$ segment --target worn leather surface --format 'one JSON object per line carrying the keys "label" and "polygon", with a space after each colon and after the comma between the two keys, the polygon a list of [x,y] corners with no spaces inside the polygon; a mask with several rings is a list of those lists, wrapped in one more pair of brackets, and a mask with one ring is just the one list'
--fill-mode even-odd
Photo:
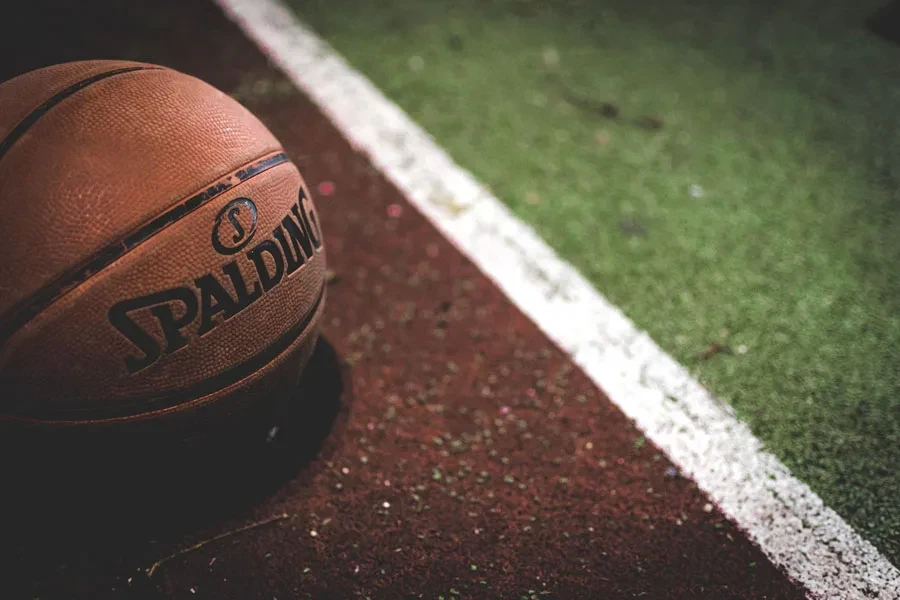
{"label": "worn leather surface", "polygon": [[119,68],[142,66],[144,63],[120,61],[81,61],[51,66],[26,73],[0,86],[0,139],[5,138],[12,129],[27,115],[57,93],[74,84],[95,75]]}
{"label": "worn leather surface", "polygon": [[[286,264],[279,282],[264,292],[257,264],[245,254],[263,241],[285,252],[273,235],[286,217],[298,221],[292,207],[307,211],[307,226],[320,238],[315,210],[297,168],[284,157],[279,143],[253,115],[225,94],[196,79],[169,69],[134,63],[95,61],[58,66],[27,74],[0,85],[0,140],[7,136],[42,103],[86,77],[127,68],[147,67],[110,76],[79,89],[49,108],[0,157],[0,249],[0,325],[7,325],[0,349],[0,413],[21,420],[88,422],[171,414],[241,395],[250,382],[288,363],[278,378],[285,386],[295,381],[313,343],[324,300],[325,246],[314,249],[303,265],[290,274]],[[123,314],[154,341],[161,357],[133,373],[126,362],[148,358],[148,352],[110,319],[118,304],[173,290],[194,294],[196,317],[177,328],[182,346],[167,354],[168,339],[162,330],[164,318],[180,320],[191,307],[171,294],[154,305],[150,300]],[[250,294],[259,286],[259,299],[241,304],[235,282],[221,269],[233,261]],[[223,217],[222,211],[238,198],[250,198],[257,211],[255,229],[244,204]],[[211,243],[216,236],[228,245],[238,238],[247,245],[227,255]],[[214,278],[222,288],[205,299],[197,280]],[[134,238],[163,215],[178,212],[171,222],[162,222],[146,239]],[[114,257],[95,272],[78,273],[79,267],[108,255]],[[266,272],[275,274],[278,258],[260,251]],[[27,307],[35,305],[35,298],[49,298],[29,317]],[[268,168],[250,177],[247,170],[268,161]],[[204,322],[203,313],[227,305]],[[302,188],[307,199],[298,204]]]}

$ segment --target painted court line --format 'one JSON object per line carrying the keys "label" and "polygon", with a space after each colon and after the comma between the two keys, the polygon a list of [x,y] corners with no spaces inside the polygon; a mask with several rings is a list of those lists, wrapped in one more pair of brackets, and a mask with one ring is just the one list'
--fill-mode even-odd
{"label": "painted court line", "polygon": [[363,152],[451,241],[503,290],[506,295],[576,362],[624,413],[719,505],[723,512],[744,528],[772,561],[781,566],[817,598],[900,598],[900,572],[770,453],[763,450],[761,442],[719,402],[568,264],[557,256],[542,239],[446,154],[422,129],[277,0],[216,0],[229,17],[315,102],[357,149]]}

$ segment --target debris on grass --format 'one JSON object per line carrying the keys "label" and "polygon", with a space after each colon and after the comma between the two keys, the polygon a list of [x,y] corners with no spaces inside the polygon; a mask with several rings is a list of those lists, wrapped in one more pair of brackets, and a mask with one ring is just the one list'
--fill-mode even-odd
{"label": "debris on grass", "polygon": [[562,96],[565,101],[574,107],[579,109],[585,112],[601,116],[608,119],[617,119],[620,114],[620,108],[615,104],[611,102],[599,100],[585,95],[581,95],[563,85]]}
{"label": "debris on grass", "polygon": [[644,115],[634,119],[634,124],[639,127],[650,130],[658,130],[662,128],[664,124],[664,121],[662,117],[650,115]]}
{"label": "debris on grass", "polygon": [[464,41],[462,37],[457,34],[452,34],[447,40],[447,47],[456,52],[464,50]]}
{"label": "debris on grass", "polygon": [[414,72],[418,73],[424,70],[425,66],[425,60],[421,56],[415,55],[410,57],[408,61],[409,68]]}
{"label": "debris on grass", "polygon": [[695,359],[699,361],[707,360],[717,355],[722,354],[733,355],[734,353],[732,348],[726,344],[719,342],[714,342],[710,344],[703,350],[695,354]]}
{"label": "debris on grass", "polygon": [[646,232],[646,227],[641,221],[635,218],[625,218],[619,220],[619,228],[627,235],[633,237],[642,237]]}
{"label": "debris on grass", "polygon": [[542,53],[542,62],[545,68],[549,71],[554,71],[559,68],[560,60],[560,56],[558,50],[552,47],[546,47]]}

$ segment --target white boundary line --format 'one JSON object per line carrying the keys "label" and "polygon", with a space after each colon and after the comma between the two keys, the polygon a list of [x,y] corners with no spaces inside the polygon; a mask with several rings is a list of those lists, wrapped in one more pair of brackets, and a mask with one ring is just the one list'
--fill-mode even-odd
{"label": "white boundary line", "polygon": [[736,522],[745,529],[766,554],[818,598],[900,598],[900,572],[762,446],[749,429],[641,331],[541,239],[434,142],[431,137],[277,0],[215,0],[231,19],[323,110],[356,148],[366,153],[372,162],[526,314],[580,366],[638,426]]}

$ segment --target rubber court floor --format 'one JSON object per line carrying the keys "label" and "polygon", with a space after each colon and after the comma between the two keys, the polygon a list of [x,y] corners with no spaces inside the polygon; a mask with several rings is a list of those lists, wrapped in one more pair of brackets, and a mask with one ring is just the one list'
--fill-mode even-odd
{"label": "rubber court floor", "polygon": [[395,190],[211,3],[195,0],[168,4],[137,0],[126,3],[83,2],[65,7],[41,1],[18,7],[17,35],[0,40],[0,80],[47,64],[86,58],[123,58],[159,63],[190,73],[239,98],[278,135],[310,185],[321,217],[331,271],[323,338],[289,414],[269,436],[225,445],[215,444],[132,462],[111,448],[93,456],[56,452],[51,448],[4,449],[4,461],[25,467],[5,472],[0,594],[3,598],[201,598],[218,599],[355,598],[800,598],[805,596],[652,445],[569,360]]}

